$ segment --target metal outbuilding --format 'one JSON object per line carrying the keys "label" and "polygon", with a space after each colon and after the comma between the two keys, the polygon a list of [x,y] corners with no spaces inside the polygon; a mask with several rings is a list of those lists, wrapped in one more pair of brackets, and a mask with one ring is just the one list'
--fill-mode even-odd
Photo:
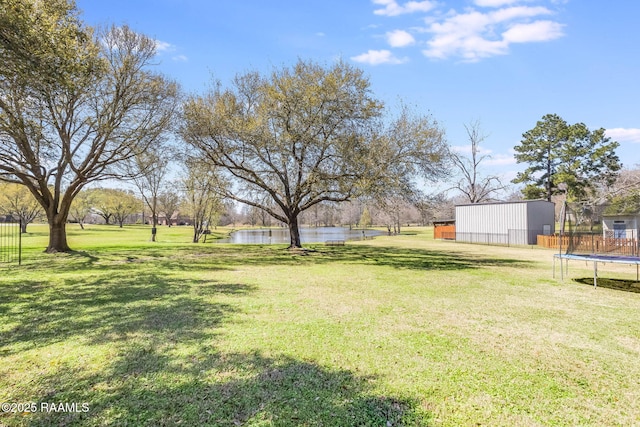
{"label": "metal outbuilding", "polygon": [[552,235],[555,231],[555,204],[544,200],[527,200],[523,201],[457,205],[455,209],[456,215],[456,240],[463,242],[514,245],[536,245],[538,235]]}

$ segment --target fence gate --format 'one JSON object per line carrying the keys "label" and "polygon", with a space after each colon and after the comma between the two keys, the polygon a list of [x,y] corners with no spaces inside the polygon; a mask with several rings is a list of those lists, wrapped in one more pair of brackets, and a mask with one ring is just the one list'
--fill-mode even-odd
{"label": "fence gate", "polygon": [[20,222],[0,222],[0,263],[16,263],[21,264],[22,256],[21,227]]}

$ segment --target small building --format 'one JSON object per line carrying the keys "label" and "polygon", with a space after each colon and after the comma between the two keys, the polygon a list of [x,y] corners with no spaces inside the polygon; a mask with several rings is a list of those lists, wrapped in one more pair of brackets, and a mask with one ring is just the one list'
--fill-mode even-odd
{"label": "small building", "polygon": [[434,239],[455,240],[456,237],[455,232],[455,219],[449,219],[445,220],[433,220],[434,232]]}
{"label": "small building", "polygon": [[0,215],[0,222],[5,223],[9,223],[18,222],[18,219],[14,218],[12,215],[8,214],[6,215]]}
{"label": "small building", "polygon": [[640,214],[634,214],[630,215],[604,215],[602,219],[603,236],[604,238],[625,239],[638,239],[638,233],[640,229]]}
{"label": "small building", "polygon": [[536,245],[538,235],[552,235],[555,231],[555,204],[544,200],[528,200],[524,201],[457,205],[455,209],[455,217],[456,240],[463,242],[491,244],[518,245]]}

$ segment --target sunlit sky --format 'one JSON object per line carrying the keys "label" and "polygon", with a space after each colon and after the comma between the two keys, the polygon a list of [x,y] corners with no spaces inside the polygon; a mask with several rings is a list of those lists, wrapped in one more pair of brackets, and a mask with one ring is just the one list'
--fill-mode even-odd
{"label": "sunlit sky", "polygon": [[621,144],[618,153],[625,167],[640,166],[640,67],[638,17],[640,13],[640,3],[631,1],[571,0],[466,0],[418,1],[372,0],[113,0],[107,1],[77,0],[83,19],[90,25],[125,24],[157,40],[159,70],[180,83],[186,92],[197,93],[205,91],[214,77],[226,84],[238,73],[256,70],[267,73],[275,67],[289,66],[301,59],[327,64],[341,58],[363,69],[370,79],[374,93],[393,110],[401,101],[424,113],[430,113],[445,129],[449,143],[460,151],[469,144],[464,125],[478,120],[487,137],[482,144],[483,151],[492,157],[483,163],[483,171],[510,179],[525,166],[515,164],[512,148],[520,143],[522,134],[533,127],[546,114],[555,113],[570,123],[584,122],[591,130],[603,127],[609,136]]}

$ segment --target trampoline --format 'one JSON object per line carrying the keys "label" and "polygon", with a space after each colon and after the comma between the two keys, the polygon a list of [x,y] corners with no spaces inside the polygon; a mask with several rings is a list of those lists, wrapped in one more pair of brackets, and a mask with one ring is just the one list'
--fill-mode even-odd
{"label": "trampoline", "polygon": [[598,270],[598,264],[623,264],[636,266],[636,281],[640,281],[640,242],[638,235],[640,213],[635,210],[631,211],[624,206],[605,204],[595,205],[584,202],[578,203],[570,203],[564,202],[560,214],[560,231],[558,241],[558,253],[553,256],[553,278],[556,273],[556,260],[560,261],[561,278],[563,281],[570,260],[581,261],[593,264],[593,285],[597,288]]}
{"label": "trampoline", "polygon": [[[573,254],[555,254],[553,258],[553,276],[555,279],[556,267],[556,259],[560,259],[560,268],[561,280],[564,280],[565,272],[568,273],[568,260],[578,260],[586,262],[593,262],[593,267],[594,287],[597,287],[598,269],[598,263],[606,264],[607,263],[612,263],[632,265],[636,265],[636,281],[640,281],[640,257],[620,256],[613,256],[593,254],[589,255]],[[565,266],[561,263],[565,259]]]}

